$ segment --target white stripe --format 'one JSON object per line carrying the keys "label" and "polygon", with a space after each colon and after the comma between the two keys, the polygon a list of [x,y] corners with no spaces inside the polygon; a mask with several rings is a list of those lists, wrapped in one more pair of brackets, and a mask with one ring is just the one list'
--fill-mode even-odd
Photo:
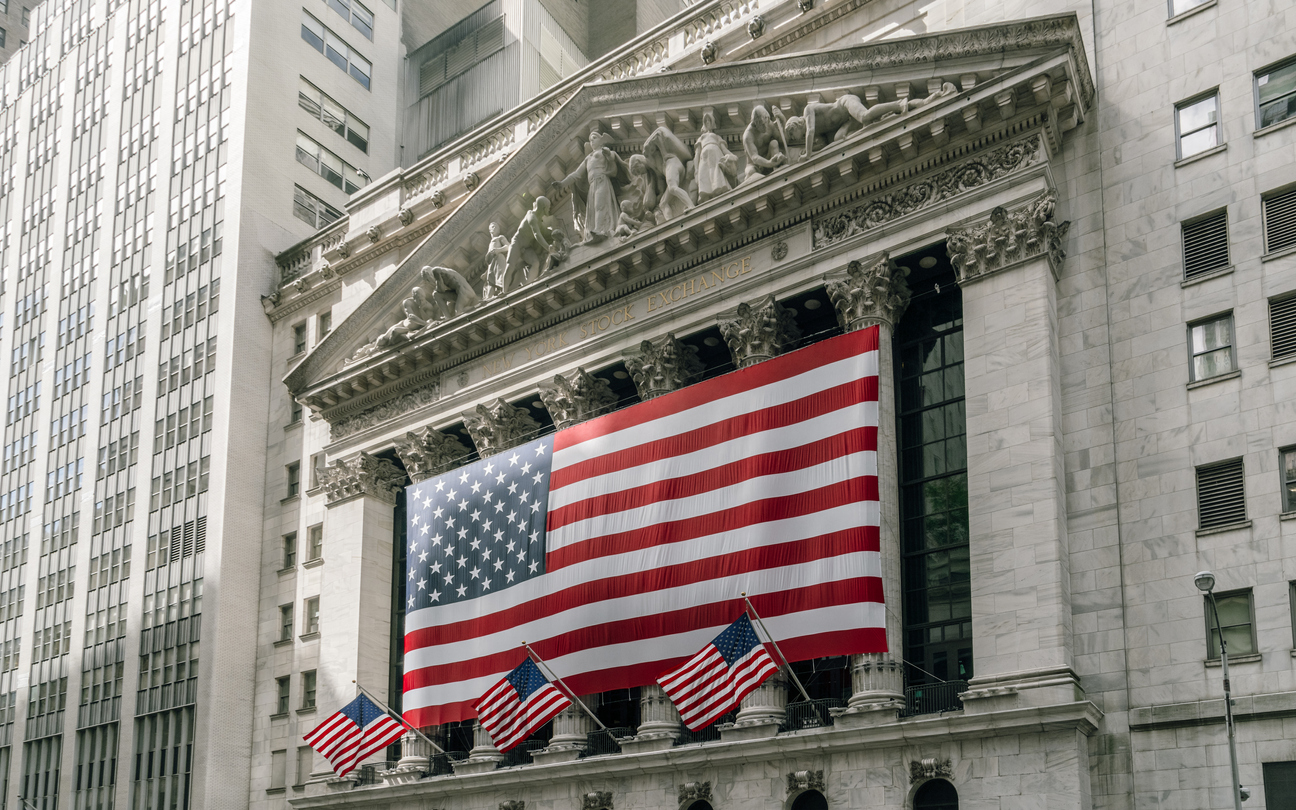
{"label": "white stripe", "polygon": [[745,435],[693,452],[668,457],[636,466],[581,480],[550,491],[549,510],[554,510],[587,498],[699,473],[761,454],[796,449],[824,438],[837,435],[843,431],[877,425],[877,402],[867,402],[847,406],[814,418],[759,432]]}
{"label": "white stripe", "polygon": [[719,414],[726,418],[759,411],[777,405],[791,402],[849,381],[878,376],[878,360],[877,349],[856,355],[747,391],[743,391],[647,422],[631,425],[618,431],[589,439],[573,446],[554,451],[553,466],[556,470],[629,447],[634,447],[663,437],[685,432],[714,422]]}
{"label": "white stripe", "polygon": [[[812,584],[824,583],[864,576],[880,576],[880,556],[878,552],[856,552],[793,565],[702,581],[679,587],[630,595],[578,606],[494,633],[439,645],[431,645],[405,654],[405,673],[430,665],[469,660],[500,651],[518,649],[524,641],[534,642],[562,635],[574,629],[658,614],[713,602],[720,598],[735,598],[743,592],[753,595],[785,591]],[[616,666],[616,659],[609,658],[605,666]]]}
{"label": "white stripe", "polygon": [[[503,591],[447,605],[422,608],[406,614],[406,633],[434,626],[442,626],[472,620],[570,588],[608,578],[622,577],[628,572],[656,570],[666,566],[678,565],[856,528],[880,525],[880,507],[876,501],[864,501],[783,520],[772,521],[688,540],[587,560],[524,582]],[[706,582],[698,586],[696,605],[714,601],[714,595],[705,592]],[[866,562],[861,576],[880,576],[880,569]],[[563,624],[564,629],[583,625]]]}
{"label": "white stripe", "polygon": [[575,521],[548,533],[548,547],[552,551],[592,538],[630,531],[648,526],[703,517],[758,501],[798,495],[853,478],[876,474],[876,454],[872,450],[840,457],[808,468],[753,478],[725,487],[699,493],[676,500],[658,501],[634,508]]}
{"label": "white stripe", "polygon": [[[557,672],[575,674],[602,669],[615,665],[626,667],[659,661],[664,662],[705,646],[726,627],[728,623],[676,634],[596,648],[550,659],[546,662]],[[867,602],[823,608],[765,619],[765,624],[774,638],[780,642],[807,635],[863,628],[885,627],[885,607],[879,603]],[[500,677],[502,672],[447,684],[418,688],[405,693],[404,706],[407,711],[423,707],[476,699]]]}

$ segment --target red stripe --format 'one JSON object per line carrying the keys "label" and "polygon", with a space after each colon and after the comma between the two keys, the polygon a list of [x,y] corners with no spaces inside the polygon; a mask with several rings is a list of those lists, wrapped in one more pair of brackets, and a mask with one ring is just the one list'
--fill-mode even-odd
{"label": "red stripe", "polygon": [[[845,456],[877,450],[877,428],[861,427],[795,447],[747,457],[699,472],[591,497],[548,512],[548,531],[552,532],[564,526],[594,517],[645,507],[653,504],[683,499],[732,486],[765,476],[783,474],[814,467]],[[604,459],[621,459],[621,454]]]}
{"label": "red stripe", "polygon": [[[555,465],[551,475],[551,491],[583,480],[698,451],[736,440],[753,437],[763,432],[786,427],[867,402],[877,401],[878,383],[875,375],[851,381],[787,402],[702,425],[695,429],[598,456],[561,467]],[[550,525],[552,531],[553,525],[551,512]]]}
{"label": "red stripe", "polygon": [[798,350],[716,378],[702,382],[555,433],[554,451],[565,449],[592,438],[701,406],[713,401],[756,389],[853,356],[863,355],[878,348],[878,328],[872,327],[815,343],[812,350]]}
{"label": "red stripe", "polygon": [[[852,630],[813,634],[803,638],[779,639],[780,647],[791,662],[818,657],[844,655],[867,652],[886,652],[885,628],[859,628]],[[653,682],[660,673],[676,668],[685,660],[686,655],[664,660],[591,671],[564,677],[564,683],[578,695],[633,687]],[[472,705],[475,699],[465,700],[409,709],[402,715],[411,726],[422,728],[476,717]]]}
{"label": "red stripe", "polygon": [[552,572],[585,561],[743,529],[765,523],[805,516],[848,504],[878,500],[878,484],[876,476],[866,475],[832,483],[819,488],[784,496],[776,496],[740,504],[706,514],[673,521],[664,521],[625,531],[590,538],[550,551],[546,556],[546,572]]}
{"label": "red stripe", "polygon": [[[405,637],[405,648],[407,652],[427,647],[469,640],[540,620],[564,611],[633,594],[648,593],[779,567],[792,566],[835,557],[879,550],[879,530],[875,527],[856,527],[838,532],[779,544],[746,549],[738,552],[586,582],[489,614],[460,622],[437,625],[410,631]],[[516,661],[516,649],[499,653],[505,656],[512,654]]]}
{"label": "red stripe", "polygon": [[[624,643],[686,632],[701,627],[719,627],[728,623],[744,607],[740,598],[717,602],[579,628],[530,643],[537,654],[546,660],[615,643]],[[851,579],[804,586],[772,594],[764,594],[752,597],[761,616],[768,618],[832,606],[882,601],[881,579],[876,577],[860,577]],[[462,661],[455,661],[409,670],[404,675],[404,691],[490,675],[500,671],[516,652],[511,650]],[[649,680],[631,685],[647,683],[663,670],[657,666]],[[564,675],[564,682],[574,690],[576,686]]]}

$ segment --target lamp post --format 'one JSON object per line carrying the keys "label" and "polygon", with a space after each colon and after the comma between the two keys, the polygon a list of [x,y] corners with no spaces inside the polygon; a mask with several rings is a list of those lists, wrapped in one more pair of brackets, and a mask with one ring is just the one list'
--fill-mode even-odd
{"label": "lamp post", "polygon": [[1219,617],[1217,604],[1213,589],[1216,581],[1213,572],[1203,571],[1196,575],[1194,581],[1197,588],[1207,596],[1212,609],[1216,628],[1219,633],[1219,641],[1224,693],[1226,726],[1232,778],[1231,793],[1235,810],[1242,810],[1242,794],[1236,750],[1234,723],[1231,707],[1231,691],[1226,644]]}

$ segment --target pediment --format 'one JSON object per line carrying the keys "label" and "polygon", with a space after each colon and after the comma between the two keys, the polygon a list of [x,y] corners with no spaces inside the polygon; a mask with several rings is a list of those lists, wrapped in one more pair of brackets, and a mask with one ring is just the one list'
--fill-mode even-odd
{"label": "pediment", "polygon": [[[1063,134],[1083,119],[1094,92],[1075,15],[1060,15],[869,44],[845,49],[704,67],[583,86],[417,247],[394,272],[284,379],[292,393],[331,423],[432,386],[443,371],[715,255],[947,161],[1034,129],[1050,154],[1060,149]],[[793,136],[791,148],[757,137],[756,154],[775,165],[750,171],[744,136],[759,106]],[[825,143],[805,154],[795,132],[813,117]],[[540,196],[551,202],[547,216],[537,209]]]}

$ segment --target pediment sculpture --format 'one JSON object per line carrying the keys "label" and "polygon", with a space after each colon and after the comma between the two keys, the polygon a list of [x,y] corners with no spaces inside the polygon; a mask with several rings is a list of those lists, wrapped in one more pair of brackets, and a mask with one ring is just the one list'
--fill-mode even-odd
{"label": "pediment sculpture", "polygon": [[419,271],[419,282],[402,302],[404,318],[391,326],[371,342],[360,347],[348,361],[354,362],[400,344],[433,325],[455,317],[480,305],[481,299],[470,284],[458,271],[445,267],[425,267]]}

